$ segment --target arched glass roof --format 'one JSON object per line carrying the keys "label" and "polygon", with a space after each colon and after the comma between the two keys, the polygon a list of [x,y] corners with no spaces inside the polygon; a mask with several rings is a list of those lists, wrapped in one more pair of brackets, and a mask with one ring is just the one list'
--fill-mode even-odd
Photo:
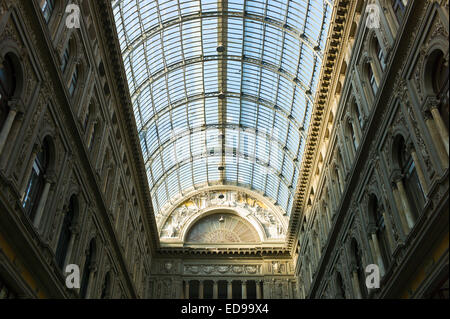
{"label": "arched glass roof", "polygon": [[332,11],[333,0],[115,0],[113,6],[116,24],[154,207],[157,215],[168,211],[175,200],[193,190],[210,185],[236,185],[253,189],[272,199],[289,215],[291,211],[302,157]]}

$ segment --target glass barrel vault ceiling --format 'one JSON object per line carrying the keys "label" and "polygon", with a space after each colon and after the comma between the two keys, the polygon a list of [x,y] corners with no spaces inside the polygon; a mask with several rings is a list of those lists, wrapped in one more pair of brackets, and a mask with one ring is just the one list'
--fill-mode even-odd
{"label": "glass barrel vault ceiling", "polygon": [[290,216],[316,88],[320,72],[333,4],[331,0],[132,0],[117,0],[112,2],[121,49],[156,216],[166,213],[175,200],[192,190],[211,185],[235,185],[253,189],[272,199]]}

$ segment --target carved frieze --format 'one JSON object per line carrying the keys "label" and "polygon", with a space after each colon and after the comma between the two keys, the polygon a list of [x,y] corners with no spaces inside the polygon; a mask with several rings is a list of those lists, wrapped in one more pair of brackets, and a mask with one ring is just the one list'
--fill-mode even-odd
{"label": "carved frieze", "polygon": [[273,212],[267,205],[256,199],[244,193],[228,190],[224,191],[216,191],[201,193],[192,197],[187,200],[174,210],[166,217],[161,216],[157,217],[161,232],[161,238],[177,239],[182,240],[181,236],[187,221],[191,219],[195,216],[200,216],[203,212],[213,208],[222,209],[230,209],[239,213],[240,216],[246,219],[255,221],[263,230],[267,239],[284,239],[286,232],[285,227],[280,219],[279,214]]}
{"label": "carved frieze", "polygon": [[259,275],[262,273],[262,269],[261,265],[247,264],[231,264],[233,265],[219,264],[215,265],[209,264],[185,264],[183,271],[185,275]]}

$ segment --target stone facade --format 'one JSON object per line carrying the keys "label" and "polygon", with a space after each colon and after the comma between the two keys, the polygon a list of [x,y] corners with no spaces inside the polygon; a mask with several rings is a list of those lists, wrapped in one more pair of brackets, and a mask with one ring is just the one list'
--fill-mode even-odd
{"label": "stone facade", "polygon": [[[67,28],[67,0],[6,0],[0,2],[0,65],[3,77],[0,95],[0,298],[414,298],[437,297],[448,290],[448,173],[449,165],[448,120],[448,37],[449,9],[447,0],[394,0],[354,1],[336,0],[328,40],[293,211],[289,218],[263,196],[239,187],[216,185],[173,199],[175,209],[154,213],[138,136],[110,0],[75,0],[83,15],[80,28]],[[231,212],[255,229],[262,242],[239,245],[184,242],[187,233],[196,223],[217,210]],[[80,267],[81,289],[67,289],[65,267],[74,263]],[[380,288],[366,289],[366,266],[377,264],[381,277]],[[366,12],[369,5],[378,7],[378,27],[369,27],[375,20]]]}
{"label": "stone facade", "polygon": [[[312,133],[317,140],[307,186],[304,190],[305,200],[298,216],[299,223],[296,244],[296,274],[301,298],[422,298],[435,297],[441,292],[448,292],[448,169],[449,165],[448,132],[448,1],[383,1],[375,0],[374,4],[380,8],[379,28],[368,28],[365,1],[352,1],[347,5],[346,18],[354,23],[340,33],[340,54],[336,61],[337,68],[330,86],[327,106],[318,119],[321,124],[320,131]],[[366,288],[366,267],[370,264],[378,265],[381,277],[380,288]]]}
{"label": "stone facade", "polygon": [[[102,12],[96,1],[71,1],[79,5],[84,18],[79,29],[66,27],[66,6],[69,1],[45,1],[8,1],[0,2],[0,61],[5,68],[10,67],[14,74],[15,88],[1,106],[2,115],[0,125],[0,287],[11,296],[30,298],[38,297],[53,298],[127,298],[146,297],[146,279],[150,272],[153,238],[149,237],[151,221],[144,212],[149,211],[148,201],[141,185],[147,181],[140,175],[141,165],[133,156],[133,145],[137,145],[137,137],[128,129],[126,118],[133,115],[124,105],[118,92],[114,65],[110,62],[107,34],[100,19]],[[69,264],[79,265],[82,289],[70,290],[65,285],[65,267]]]}
{"label": "stone facade", "polygon": [[[157,259],[153,265],[153,274],[150,280],[149,295],[153,298],[222,298],[234,298],[245,299],[249,298],[256,299],[290,299],[297,298],[297,283],[293,275],[294,268],[291,260],[277,258],[264,260],[255,258],[233,261],[228,261],[217,259],[206,259],[198,258],[194,259],[184,258],[182,259]],[[210,289],[208,294],[208,284]]]}

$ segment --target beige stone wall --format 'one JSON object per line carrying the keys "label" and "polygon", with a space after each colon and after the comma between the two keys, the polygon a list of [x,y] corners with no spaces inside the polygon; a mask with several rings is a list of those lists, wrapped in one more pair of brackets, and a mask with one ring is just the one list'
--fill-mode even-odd
{"label": "beige stone wall", "polygon": [[[56,263],[55,257],[64,218],[72,197],[77,202],[71,230],[71,238],[64,264],[78,264],[82,275],[88,270],[84,267],[91,240],[95,240],[95,255],[91,262],[87,298],[97,298],[101,296],[107,272],[110,277],[106,297],[145,297],[146,279],[149,274],[153,244],[148,237],[149,221],[144,213],[146,199],[139,190],[141,180],[137,174],[139,165],[130,146],[134,133],[123,119],[126,110],[117,93],[114,65],[108,63],[109,46],[105,39],[105,31],[99,17],[102,13],[94,1],[72,1],[80,6],[82,16],[80,29],[66,27],[66,6],[69,1],[55,1],[56,5],[47,24],[37,1],[2,1],[0,13],[0,58],[2,62],[7,56],[14,56],[17,83],[15,95],[8,102],[8,118],[0,127],[0,255],[1,261],[0,278],[19,297],[78,297],[78,290],[68,290],[65,285],[65,273]],[[44,145],[49,145],[49,164],[44,177],[45,186],[38,197],[39,206],[33,215],[27,215],[22,203],[36,157]],[[78,76],[73,94],[70,88],[75,71]],[[66,50],[69,57],[65,69],[61,68]]]}
{"label": "beige stone wall", "polygon": [[[209,257],[210,258],[185,256],[178,259],[171,259],[167,258],[155,259],[152,269],[152,276],[150,280],[149,293],[150,298],[181,298],[186,299],[194,297],[202,299],[207,297],[218,300],[221,291],[226,292],[225,298],[231,299],[236,288],[242,299],[247,299],[250,285],[254,285],[253,298],[260,299],[291,299],[298,298],[296,280],[293,275],[294,267],[290,258],[269,257],[262,259],[253,257],[238,257],[231,261],[227,258]],[[212,288],[212,296],[207,296],[204,292],[205,286],[209,284]],[[223,288],[218,286],[227,283]],[[195,283],[195,290],[191,289]]]}
{"label": "beige stone wall", "polygon": [[[395,14],[390,1],[374,1],[380,8],[380,29],[366,28],[365,5],[359,1],[349,8],[346,18],[356,24],[342,33],[342,47],[337,63],[341,65],[340,77],[335,76],[335,85],[324,113],[313,165],[299,227],[296,270],[301,298],[345,298],[426,297],[432,292],[435,282],[423,280],[407,293],[402,293],[411,282],[416,281],[412,270],[419,265],[419,260],[443,238],[448,237],[448,125],[443,121],[448,108],[448,77],[444,82],[442,92],[432,89],[438,73],[432,73],[440,53],[445,64],[437,70],[442,73],[448,65],[448,1],[415,1],[409,0],[400,21]],[[366,289],[364,268],[370,264],[378,264],[381,274],[381,285],[379,289]],[[426,278],[441,278],[446,264],[439,261],[449,255],[447,242],[447,251],[433,259]],[[374,75],[371,83],[369,67]],[[398,159],[401,151],[404,160]]]}

